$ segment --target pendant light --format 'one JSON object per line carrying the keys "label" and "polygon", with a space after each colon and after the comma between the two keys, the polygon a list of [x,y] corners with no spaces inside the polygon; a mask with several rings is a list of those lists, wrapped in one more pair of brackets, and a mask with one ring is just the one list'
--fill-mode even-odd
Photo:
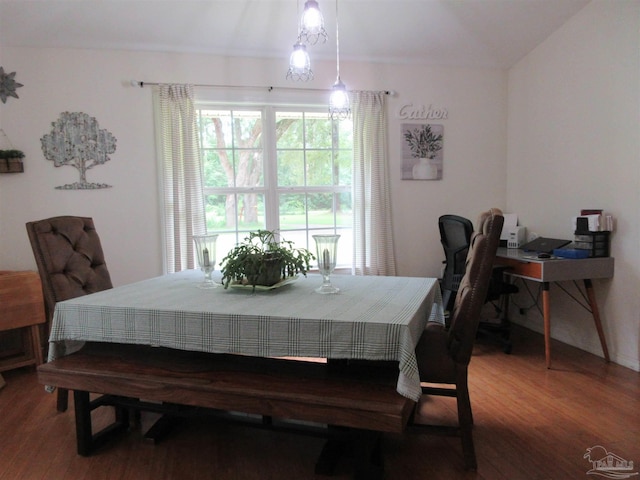
{"label": "pendant light", "polygon": [[286,76],[286,79],[290,79],[296,81],[307,81],[313,78],[313,73],[310,66],[310,58],[305,45],[304,45],[298,41],[293,45],[293,51],[291,54],[289,62],[289,69]]}
{"label": "pendant light", "polygon": [[[305,45],[302,44],[301,39],[300,28],[298,28],[298,37],[296,42],[293,46],[293,51],[290,56],[289,63],[289,69],[286,75],[286,79],[290,79],[296,81],[307,81],[313,78],[313,73],[310,64],[310,58]],[[296,0],[297,6],[298,4],[298,0]]]}
{"label": "pendant light", "polygon": [[325,43],[327,39],[327,34],[324,28],[324,20],[317,1],[315,0],[306,0],[302,16],[300,22],[300,41],[310,45],[314,45],[318,43]]}
{"label": "pendant light", "polygon": [[336,0],[336,48],[337,70],[337,78],[331,90],[329,102],[329,115],[331,119],[339,120],[348,118],[351,112],[350,107],[349,96],[346,87],[340,78],[339,63],[339,37],[338,14],[338,0]]}

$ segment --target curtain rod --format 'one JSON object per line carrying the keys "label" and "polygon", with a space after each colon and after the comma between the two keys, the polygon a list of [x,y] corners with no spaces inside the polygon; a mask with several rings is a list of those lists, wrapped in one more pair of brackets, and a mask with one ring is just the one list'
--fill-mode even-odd
{"label": "curtain rod", "polygon": [[[320,92],[329,93],[332,89],[304,88],[295,87],[259,86],[222,85],[216,84],[193,84],[194,87],[215,88],[227,88],[241,89],[266,90],[269,92],[276,90],[287,90],[307,92]],[[163,85],[167,83],[149,82],[131,80],[131,85],[142,88],[146,86]],[[393,90],[382,90],[378,92],[391,96],[393,96],[397,93]]]}

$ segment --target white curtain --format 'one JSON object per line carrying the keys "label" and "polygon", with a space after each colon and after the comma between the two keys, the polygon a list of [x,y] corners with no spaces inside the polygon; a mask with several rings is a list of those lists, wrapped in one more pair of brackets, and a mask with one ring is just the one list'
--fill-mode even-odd
{"label": "white curtain", "polygon": [[165,270],[168,273],[194,268],[193,235],[206,233],[206,224],[202,183],[202,170],[193,89],[193,85],[156,85],[153,90],[153,97],[156,131],[157,150],[161,177],[163,221],[164,232]]}
{"label": "white curtain", "polygon": [[396,275],[392,229],[390,194],[387,153],[387,122],[385,100],[386,95],[382,92],[361,91],[353,93],[353,126],[354,168],[353,175],[354,209],[354,270],[357,275]]}

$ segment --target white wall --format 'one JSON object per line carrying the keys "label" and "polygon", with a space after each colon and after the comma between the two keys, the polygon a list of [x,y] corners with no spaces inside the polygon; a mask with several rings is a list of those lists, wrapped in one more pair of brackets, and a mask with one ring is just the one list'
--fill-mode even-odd
{"label": "white wall", "polygon": [[[474,219],[478,212],[494,205],[517,213],[529,230],[548,236],[571,237],[570,219],[581,208],[604,208],[618,218],[617,230],[612,239],[612,252],[616,259],[615,278],[595,282],[612,360],[639,370],[640,344],[640,254],[639,171],[638,167],[640,98],[640,3],[636,0],[595,0],[507,73],[498,70],[460,69],[382,64],[342,63],[340,75],[350,89],[396,90],[399,95],[389,98],[389,148],[391,164],[394,233],[399,274],[438,276],[443,256],[436,225],[439,214],[455,213]],[[314,65],[316,80],[308,84],[285,83],[286,60],[233,59],[213,56],[113,51],[12,48],[0,46],[0,62],[7,72],[16,71],[20,98],[0,105],[0,124],[15,146],[26,153],[24,174],[0,175],[0,269],[35,269],[24,226],[27,221],[65,214],[94,216],[115,285],[161,274],[160,227],[150,88],[131,88],[129,80],[215,84],[297,86],[322,89],[332,84],[336,74],[332,63]],[[97,191],[57,191],[53,187],[78,180],[73,167],[56,168],[42,156],[40,141],[63,110],[89,113],[117,138],[117,149],[110,162],[89,172],[89,180],[111,184],[114,188]],[[446,108],[443,181],[400,181],[400,123],[397,109],[408,103]],[[600,347],[589,314],[553,290],[552,336],[600,355]],[[512,319],[540,331],[542,318],[532,309],[526,319],[514,313]]]}
{"label": "white wall", "polygon": [[[0,65],[4,65],[3,58],[3,48],[1,44],[0,46]],[[3,110],[3,108],[0,108],[0,127],[2,126]],[[2,227],[0,222],[0,239],[1,237],[2,231],[1,229]],[[5,69],[5,73],[7,73],[6,71]]]}
{"label": "white wall", "polygon": [[[640,16],[638,0],[595,0],[508,73],[496,70],[462,69],[343,62],[340,75],[350,89],[397,90],[398,96],[389,98],[389,148],[391,163],[394,234],[399,275],[438,276],[443,256],[436,225],[439,214],[455,213],[474,219],[478,212],[494,205],[517,213],[529,229],[548,236],[571,237],[570,219],[581,208],[603,207],[619,219],[611,250],[616,259],[615,279],[595,282],[612,360],[639,370],[640,287],[639,140],[640,87],[639,74]],[[150,89],[130,87],[129,80],[218,84],[285,86],[286,60],[235,59],[212,56],[135,52],[13,48],[0,46],[0,59],[5,71],[16,71],[20,98],[0,105],[0,124],[15,146],[26,153],[24,174],[0,175],[0,269],[35,269],[24,226],[24,222],[62,214],[94,216],[102,240],[115,285],[161,274],[160,228]],[[63,110],[89,113],[117,138],[117,149],[110,162],[89,172],[89,180],[111,184],[114,188],[98,191],[57,191],[53,187],[78,180],[73,167],[56,168],[42,156],[40,141]],[[409,103],[446,107],[443,181],[400,181],[400,106]],[[602,354],[589,314],[553,290],[552,336],[598,354]],[[334,83],[334,64],[314,64],[316,80],[301,87],[324,88]],[[541,330],[541,317],[532,309],[527,319],[514,314],[514,320]]]}
{"label": "white wall", "polygon": [[[571,218],[583,208],[603,208],[617,217],[617,228],[612,237],[612,254],[616,259],[614,279],[594,281],[609,349],[613,360],[638,370],[640,353],[640,298],[638,294],[640,283],[640,166],[640,4],[637,0],[595,0],[509,71],[507,208],[517,213],[529,230],[545,236],[572,238]],[[552,336],[602,356],[602,351],[589,313],[565,299],[563,293],[552,287]],[[527,319],[512,314],[514,320],[540,331],[542,326],[541,316],[532,310]]]}
{"label": "white wall", "polygon": [[[131,78],[151,82],[186,82],[198,84],[263,85],[327,88],[335,81],[335,64],[314,64],[316,79],[308,84],[292,84],[284,81],[288,60],[233,59],[212,56],[136,52],[16,48],[4,47],[2,56],[4,69],[17,72],[17,80],[25,85],[19,90],[20,100],[12,99],[2,106],[2,126],[15,146],[26,152],[25,173],[0,176],[0,269],[34,269],[35,265],[25,231],[24,222],[64,214],[93,216],[100,234],[114,284],[118,285],[161,274],[162,270],[157,180],[150,88],[130,87]],[[397,96],[389,98],[389,143],[394,229],[399,274],[413,276],[439,276],[443,254],[438,235],[437,218],[444,213],[456,213],[474,219],[479,212],[493,206],[504,207],[506,195],[506,148],[507,76],[505,71],[493,70],[438,68],[401,65],[342,63],[340,76],[350,89],[397,90]],[[57,168],[41,154],[40,138],[50,131],[52,124],[64,110],[84,112],[96,118],[102,128],[109,130],[117,139],[117,149],[109,162],[88,172],[89,181],[111,184],[113,188],[94,191],[58,191],[55,186],[78,181],[77,171],[69,166]],[[395,115],[402,104],[437,105],[448,110],[449,118],[444,122],[444,179],[440,181],[401,181],[400,176],[400,120]]]}

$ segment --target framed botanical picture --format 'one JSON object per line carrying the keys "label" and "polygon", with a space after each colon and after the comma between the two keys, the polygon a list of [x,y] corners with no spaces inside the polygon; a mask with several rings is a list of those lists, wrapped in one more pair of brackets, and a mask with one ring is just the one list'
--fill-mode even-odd
{"label": "framed botanical picture", "polygon": [[439,180],[443,178],[443,137],[444,129],[443,125],[431,124],[412,124],[406,123],[401,125],[402,135],[402,180]]}

